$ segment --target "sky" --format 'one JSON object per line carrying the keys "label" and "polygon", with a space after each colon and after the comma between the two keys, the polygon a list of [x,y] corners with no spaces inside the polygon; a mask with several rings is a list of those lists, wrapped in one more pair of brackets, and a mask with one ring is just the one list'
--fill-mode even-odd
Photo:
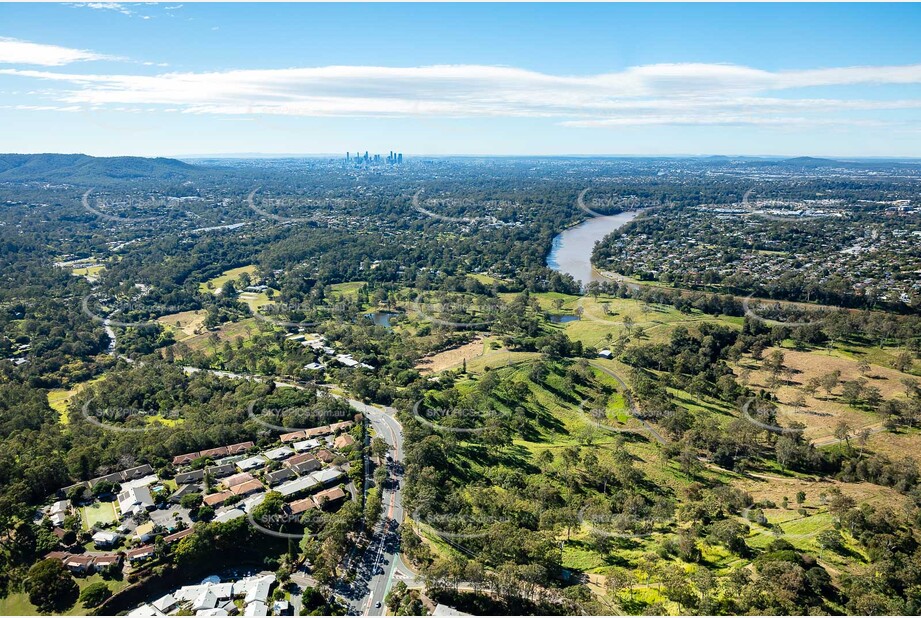
{"label": "sky", "polygon": [[347,151],[402,152],[411,155],[646,155],[921,156],[921,4],[365,4],[89,3],[0,4],[0,152],[80,152],[95,155],[185,156],[215,154],[343,154]]}

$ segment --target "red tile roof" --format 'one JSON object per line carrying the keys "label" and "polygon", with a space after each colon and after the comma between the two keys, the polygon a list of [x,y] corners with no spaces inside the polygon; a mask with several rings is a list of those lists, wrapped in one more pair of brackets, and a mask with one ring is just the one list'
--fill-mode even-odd
{"label": "red tile roof", "polygon": [[317,458],[313,455],[308,453],[302,453],[289,458],[285,461],[283,465],[289,467],[302,463],[306,461],[314,460]]}
{"label": "red tile roof", "polygon": [[230,491],[224,491],[217,493],[208,495],[203,497],[203,503],[207,505],[212,506],[223,503],[225,501],[233,495],[235,495]]}

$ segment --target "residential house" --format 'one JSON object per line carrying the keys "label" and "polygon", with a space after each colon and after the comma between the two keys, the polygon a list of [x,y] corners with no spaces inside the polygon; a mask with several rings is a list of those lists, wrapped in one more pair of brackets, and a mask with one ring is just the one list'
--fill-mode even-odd
{"label": "residential house", "polygon": [[264,488],[261,482],[255,479],[231,487],[230,490],[235,496],[246,496],[259,491]]}
{"label": "residential house", "polygon": [[318,459],[312,458],[291,466],[291,470],[302,476],[321,469],[322,466]]}
{"label": "residential house", "polygon": [[186,465],[199,458],[200,456],[199,452],[194,452],[181,455],[178,455],[173,458],[172,463],[175,466]]}
{"label": "residential house", "polygon": [[277,484],[291,479],[296,478],[297,474],[290,468],[281,468],[281,469],[266,474],[265,477],[266,482],[271,486],[273,486]]}
{"label": "residential house", "polygon": [[207,495],[203,497],[203,503],[207,505],[212,507],[217,506],[221,504],[234,495],[231,491],[227,490],[220,492],[216,493]]}
{"label": "residential house", "polygon": [[346,496],[346,493],[339,487],[335,487],[319,492],[312,497],[317,506],[322,509],[328,509],[333,508],[339,504]]}
{"label": "residential house", "polygon": [[205,474],[204,469],[199,470],[195,470],[187,472],[177,473],[174,478],[177,485],[183,485],[204,480],[203,479]]}
{"label": "residential house", "polygon": [[250,449],[254,447],[254,443],[251,441],[247,441],[241,443],[233,444],[226,447],[228,455],[235,455],[245,453]]}
{"label": "residential house", "polygon": [[330,486],[346,475],[343,471],[333,468],[328,468],[311,474],[308,478],[312,478],[316,480],[319,485]]}
{"label": "residential house", "polygon": [[154,474],[153,468],[147,463],[142,465],[127,469],[119,472],[113,473],[95,478],[88,481],[90,488],[94,487],[99,483],[105,481],[119,484],[123,484],[128,481],[139,479]]}
{"label": "residential house", "polygon": [[243,614],[245,616],[268,616],[268,607],[265,602],[257,601],[246,605]]}
{"label": "residential house", "polygon": [[132,487],[119,493],[117,499],[120,511],[123,517],[129,517],[154,508],[155,504],[149,487],[144,486],[140,487]]}
{"label": "residential house", "polygon": [[297,515],[312,509],[316,509],[318,507],[311,496],[291,502],[288,506],[288,508],[292,515]]}
{"label": "residential house", "polygon": [[295,453],[291,448],[287,447],[279,447],[265,452],[264,456],[271,460],[275,461],[279,461],[291,456]]}
{"label": "residential house", "polygon": [[293,445],[294,450],[299,453],[310,450],[318,448],[322,445],[317,439],[308,439],[295,442]]}
{"label": "residential house", "polygon": [[96,547],[101,549],[113,547],[121,538],[121,536],[113,532],[101,530],[92,535],[92,539]]}
{"label": "residential house", "polygon": [[243,472],[245,473],[238,473],[224,479],[221,483],[223,486],[229,489],[230,487],[254,480],[255,478],[252,474]]}
{"label": "residential house", "polygon": [[285,461],[283,465],[288,467],[296,465],[305,461],[316,460],[316,458],[314,455],[307,453],[301,453],[294,456]]}
{"label": "residential house", "polygon": [[75,573],[88,573],[92,571],[93,565],[93,557],[88,555],[78,554],[69,554],[63,561],[64,566],[69,570]]}
{"label": "residential house", "polygon": [[155,552],[154,546],[150,545],[146,545],[133,549],[127,550],[125,553],[125,558],[129,563],[134,564],[148,559],[154,556]]}
{"label": "residential house", "polygon": [[349,448],[356,444],[355,440],[350,434],[344,433],[335,438],[334,445],[337,449],[342,450]]}
{"label": "residential house", "polygon": [[246,516],[246,514],[242,509],[234,507],[217,513],[212,521],[215,523],[223,523]]}
{"label": "residential house", "polygon": [[250,457],[237,462],[236,465],[240,470],[244,472],[257,469],[262,467],[266,464],[267,460],[260,455],[255,455],[257,456]]}
{"label": "residential house", "polygon": [[305,476],[282,484],[276,487],[275,491],[279,492],[283,497],[293,496],[311,490],[320,484],[313,476]]}
{"label": "residential house", "polygon": [[219,465],[206,467],[205,470],[206,474],[213,478],[222,478],[232,474],[237,470],[233,463],[227,463]]}
{"label": "residential house", "polygon": [[286,443],[302,439],[306,436],[304,431],[296,431],[293,432],[282,434],[279,438],[282,443]]}
{"label": "residential house", "polygon": [[164,537],[164,541],[168,544],[171,544],[180,540],[192,534],[195,531],[191,528],[187,528],[171,534]]}
{"label": "residential house", "polygon": [[184,496],[198,493],[202,493],[202,486],[196,484],[181,485],[177,491],[170,495],[169,501],[175,503],[179,503]]}
{"label": "residential house", "polygon": [[163,614],[167,614],[178,607],[178,600],[170,594],[166,594],[150,604],[155,609]]}
{"label": "residential house", "polygon": [[93,567],[95,571],[100,572],[110,568],[117,567],[121,564],[122,558],[120,554],[95,554],[93,557]]}
{"label": "residential house", "polygon": [[210,449],[200,451],[199,456],[202,458],[207,458],[214,459],[226,456],[228,453],[228,446],[223,446]]}

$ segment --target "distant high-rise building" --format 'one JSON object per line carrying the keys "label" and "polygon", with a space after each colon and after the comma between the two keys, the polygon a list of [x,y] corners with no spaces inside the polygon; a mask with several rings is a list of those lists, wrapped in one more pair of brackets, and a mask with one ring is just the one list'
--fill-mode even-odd
{"label": "distant high-rise building", "polygon": [[349,162],[350,160],[350,154],[348,151],[346,154],[346,161]]}
{"label": "distant high-rise building", "polygon": [[397,162],[398,164],[402,164],[403,160],[403,156],[402,153],[398,153],[397,156]]}

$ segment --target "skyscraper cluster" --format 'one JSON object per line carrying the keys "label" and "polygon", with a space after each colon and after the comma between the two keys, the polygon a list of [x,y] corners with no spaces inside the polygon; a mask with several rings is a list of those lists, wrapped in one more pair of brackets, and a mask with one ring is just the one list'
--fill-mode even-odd
{"label": "skyscraper cluster", "polygon": [[346,162],[358,164],[378,164],[385,163],[391,165],[398,165],[403,163],[403,154],[392,151],[385,157],[379,154],[369,155],[368,150],[363,153],[357,152],[353,155],[347,151],[346,156]]}

